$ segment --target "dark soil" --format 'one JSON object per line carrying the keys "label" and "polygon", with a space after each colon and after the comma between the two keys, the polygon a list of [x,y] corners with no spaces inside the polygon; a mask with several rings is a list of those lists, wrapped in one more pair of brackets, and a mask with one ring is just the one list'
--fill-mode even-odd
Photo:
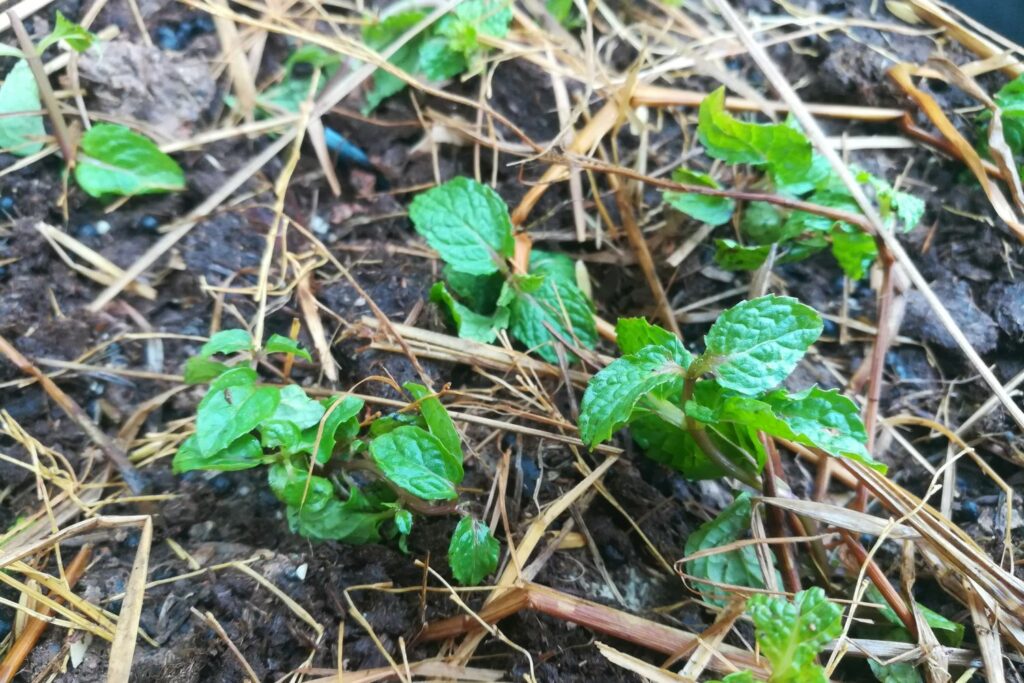
{"label": "dark soil", "polygon": [[[404,639],[410,661],[437,655],[437,645],[411,642],[424,622],[456,613],[444,596],[386,592],[379,585],[420,586],[424,576],[412,560],[427,558],[446,577],[444,558],[454,519],[419,520],[406,555],[393,545],[312,544],[289,533],[279,504],[256,473],[173,476],[166,457],[143,469],[151,490],[167,498],[146,508],[128,504],[104,508],[106,514],[149,512],[157,522],[148,578],[158,582],[190,571],[169,542],[175,541],[203,567],[257,558],[251,566],[294,599],[327,629],[322,638],[255,580],[230,567],[148,589],[141,627],[160,646],[138,645],[135,681],[242,681],[243,671],[226,647],[192,611],[213,614],[262,680],[276,681],[308,662],[314,668],[335,666],[338,623],[346,623],[344,658],[349,670],[386,665],[372,639],[347,614],[346,590],[362,585],[350,595],[389,653]],[[13,198],[14,208],[0,218],[0,264],[0,309],[0,333],[36,362],[74,359],[115,338],[92,364],[178,374],[198,343],[163,339],[163,365],[148,368],[145,343],[120,338],[143,330],[119,303],[95,315],[84,310],[101,286],[69,269],[33,227],[40,221],[60,227],[122,267],[129,265],[158,239],[147,216],[163,223],[190,210],[267,141],[239,138],[180,155],[190,187],[180,195],[134,199],[112,213],[71,186],[68,222],[60,212],[61,168],[55,157],[0,179],[0,196]],[[923,225],[902,239],[974,346],[1005,382],[1024,368],[1024,286],[1018,280],[1022,246],[1003,229],[965,216],[991,214],[983,194],[963,179],[963,168],[926,149],[856,152],[851,161],[891,180],[908,168],[909,190],[929,201]],[[442,331],[443,322],[431,305],[419,309],[439,264],[394,248],[418,244],[403,213],[409,194],[375,194],[372,174],[342,169],[345,193],[335,200],[322,179],[289,194],[287,212],[308,225],[315,213],[329,225],[323,240],[389,318]],[[214,79],[211,60],[219,54],[215,35],[198,35],[179,50],[143,49],[125,2],[110,0],[96,25],[118,24],[117,53],[129,61],[81,65],[89,109],[131,117],[163,140],[205,130],[219,115],[224,83]],[[281,169],[277,160],[245,186],[258,194],[201,222],[147,274],[159,297],[122,296],[157,332],[205,336],[215,307],[206,287],[253,284],[272,215],[266,181]],[[622,515],[599,497],[579,513],[595,547],[557,552],[536,579],[542,584],[698,632],[712,621],[678,579],[663,570]],[[910,293],[901,335],[913,343],[896,344],[887,358],[881,415],[905,412],[960,425],[989,395],[918,295]],[[909,104],[885,76],[889,64],[870,44],[920,64],[935,50],[932,41],[859,29],[805,41],[799,54],[782,45],[772,50],[808,101],[896,106]],[[605,476],[605,486],[669,562],[681,557],[687,536],[729,499],[717,483],[693,483],[631,452]],[[503,633],[532,654],[538,680],[634,681],[598,654],[591,631],[526,612],[502,622]],[[369,154],[393,188],[433,182],[430,155],[411,155],[421,135],[408,95],[386,101],[375,116],[398,125],[378,125],[355,116],[332,114],[331,123]],[[316,295],[337,317],[340,333],[333,351],[341,369],[340,390],[373,375],[408,381],[418,374],[403,355],[372,351],[353,325],[372,313],[368,302],[346,280],[325,272]],[[516,445],[510,481],[523,482],[505,501],[520,533],[536,513],[579,481],[572,454],[561,446],[532,439],[506,439]],[[17,369],[0,361],[0,404],[13,420],[80,470],[94,453],[87,438],[35,385],[19,388]],[[663,263],[694,225],[673,221],[648,237],[671,301],[680,306],[744,283],[744,278],[712,266],[713,244],[705,243],[673,271]],[[559,129],[547,76],[520,59],[498,67],[491,104],[537,140],[549,140]],[[67,372],[56,381],[110,433],[117,433],[118,419],[173,384],[101,373]],[[551,244],[589,262],[599,312],[604,318],[655,313],[640,269],[601,258],[590,246]],[[1000,491],[973,466],[961,462],[954,520],[998,557],[1005,520]],[[95,557],[77,592],[116,613],[139,542],[135,532],[95,537]],[[786,290],[826,314],[840,314],[844,282],[826,255],[777,269]],[[1005,414],[996,409],[970,435],[972,443],[1012,487],[1024,483],[1019,466],[1023,444]],[[837,344],[834,324],[795,382],[839,387],[839,379],[821,368],[824,358],[850,375],[866,360],[867,343]],[[0,530],[39,506],[28,471],[0,459]],[[66,644],[82,636],[50,628],[16,680],[28,683],[61,663]],[[549,235],[572,225],[567,190],[558,186],[534,209],[532,231]],[[502,442],[473,427],[469,441],[486,443],[467,464],[469,482],[487,492]],[[652,133],[650,169],[677,162],[683,143],[678,122],[668,116],[660,132]],[[85,683],[105,679],[107,645],[93,639],[80,666],[60,672],[53,680]],[[890,464],[892,477],[917,494],[926,488],[921,468],[896,444],[875,456]],[[487,642],[476,665],[507,671],[511,681],[528,672],[526,660],[503,645]],[[140,3],[150,31],[192,18],[184,4]],[[525,179],[500,159],[498,191],[513,206],[540,170],[528,165]],[[177,394],[150,417],[151,429],[193,414],[199,392]],[[470,149],[441,145],[438,162],[442,177],[474,173]],[[848,315],[873,326],[876,293],[864,282],[851,287]],[[480,382],[467,368],[422,359],[422,366],[438,384]],[[928,579],[917,598],[954,619],[964,616]],[[275,301],[267,331],[287,333],[298,304]],[[910,433],[933,466],[946,458],[945,442]],[[887,127],[829,122],[830,134],[893,134]],[[867,17],[868,1],[812,4],[845,16]],[[256,314],[251,297],[231,296],[225,323]],[[934,93],[947,111],[973,102],[954,90]],[[23,447],[0,435],[0,451],[19,461],[29,458]],[[756,69],[741,58],[730,65],[760,88]],[[306,153],[295,177],[317,177],[315,157]],[[160,70],[140,83],[130,67],[140,60]],[[299,363],[295,375],[308,386],[320,381],[313,367]],[[783,11],[777,3],[754,0],[740,4],[766,14]],[[697,347],[706,324],[686,324],[686,343]],[[810,488],[814,474],[794,467],[794,486]],[[0,606],[0,643],[13,620],[13,610]],[[272,37],[265,60],[279,59],[287,48]],[[421,104],[468,117],[450,103],[426,99]],[[634,150],[638,140],[625,129],[618,140],[622,151]],[[476,79],[450,87],[475,98]],[[386,386],[370,382],[361,391],[392,396]],[[598,559],[624,599],[621,605],[599,569]],[[71,18],[79,15],[77,2],[57,4]],[[485,177],[492,173],[490,153],[481,155]],[[657,662],[648,652],[619,644],[625,650]],[[705,87],[707,79],[695,78],[683,87]],[[358,110],[358,93],[345,106]],[[0,154],[0,169],[14,160]]]}

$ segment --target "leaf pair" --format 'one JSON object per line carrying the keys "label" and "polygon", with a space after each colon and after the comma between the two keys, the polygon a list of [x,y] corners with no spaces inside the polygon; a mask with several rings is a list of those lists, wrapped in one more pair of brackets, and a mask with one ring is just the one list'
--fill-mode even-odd
{"label": "leaf pair", "polygon": [[508,261],[513,255],[515,244],[507,206],[492,189],[469,178],[458,177],[417,196],[410,206],[409,214],[415,228],[439,254],[446,263],[445,274],[447,283],[437,283],[431,290],[431,299],[447,308],[461,337],[485,343],[493,342],[501,330],[508,328],[517,340],[550,362],[557,362],[556,345],[560,339],[591,349],[596,344],[597,335],[591,302],[577,283],[575,267],[570,259],[562,255],[532,250],[528,275],[509,273]]}
{"label": "leaf pair", "polygon": [[[705,353],[694,359],[670,333],[638,319],[620,320],[616,331],[624,355],[596,374],[588,385],[581,404],[579,426],[581,439],[591,447],[607,439],[620,428],[629,424],[634,437],[652,458],[679,469],[684,475],[695,479],[721,476],[723,463],[710,456],[723,457],[754,475],[759,472],[765,459],[759,432],[820,448],[836,456],[851,458],[884,471],[865,450],[866,433],[855,404],[838,393],[813,387],[796,395],[777,389],[821,333],[823,323],[815,311],[793,299],[771,295],[740,303],[724,312],[705,335]],[[706,436],[716,454],[697,444]],[[712,380],[699,380],[704,374],[714,375]]]}
{"label": "leaf pair", "polygon": [[[814,204],[858,214],[859,206],[822,156],[812,152],[810,142],[794,124],[754,124],[735,119],[725,109],[724,87],[706,96],[700,107],[698,134],[708,155],[731,164],[745,163],[764,168],[772,186],[778,193],[802,198]],[[779,244],[776,263],[799,261],[829,246],[843,272],[853,279],[861,279],[877,256],[875,241],[871,236],[849,224],[802,211],[783,212],[771,204],[754,202],[746,208],[740,220],[740,229],[747,242],[743,244],[727,239],[716,240],[715,261],[726,270],[755,270],[767,259],[773,244]],[[888,183],[860,170],[857,180],[874,189],[880,213],[890,229],[899,224],[906,230],[912,229],[923,216],[924,203],[911,195],[894,190]],[[731,198],[685,192],[665,191],[666,203],[697,220],[715,226],[729,223],[737,207]],[[672,175],[676,182],[719,189],[718,183],[706,174],[679,167]]]}
{"label": "leaf pair", "polygon": [[[469,69],[484,48],[480,45],[479,36],[484,35],[501,38],[507,34],[512,18],[511,8],[507,0],[464,0],[436,23],[405,44],[390,57],[389,62],[410,74],[421,75],[434,82],[453,77]],[[408,9],[366,26],[363,31],[363,39],[368,46],[379,51],[385,48],[425,18],[426,12]],[[373,74],[373,87],[367,96],[364,113],[370,113],[385,99],[407,87],[405,81],[386,71],[379,69]]]}

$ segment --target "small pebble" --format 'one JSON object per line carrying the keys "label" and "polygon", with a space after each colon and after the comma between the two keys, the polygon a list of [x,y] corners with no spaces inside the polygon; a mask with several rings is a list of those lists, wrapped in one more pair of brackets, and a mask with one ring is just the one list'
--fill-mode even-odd
{"label": "small pebble", "polygon": [[75,237],[79,239],[84,239],[97,237],[100,234],[95,225],[91,223],[85,223],[76,227],[73,232]]}
{"label": "small pebble", "polygon": [[3,196],[5,197],[0,197],[0,211],[7,213],[12,212],[15,206],[15,202],[13,198],[8,196]]}
{"label": "small pebble", "polygon": [[104,235],[108,233],[111,229],[111,225],[108,221],[100,220],[95,224],[96,232],[100,235]]}
{"label": "small pebble", "polygon": [[141,217],[136,223],[136,229],[145,232],[156,232],[160,225],[160,221],[153,215],[148,214]]}
{"label": "small pebble", "polygon": [[310,228],[315,234],[324,235],[330,230],[330,223],[318,214],[314,214],[310,220]]}

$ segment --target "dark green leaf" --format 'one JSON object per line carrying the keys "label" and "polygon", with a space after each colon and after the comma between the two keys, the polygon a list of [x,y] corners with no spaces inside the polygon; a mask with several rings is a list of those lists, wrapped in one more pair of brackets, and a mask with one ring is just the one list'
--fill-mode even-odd
{"label": "dark green leaf", "polygon": [[236,439],[223,448],[211,453],[204,454],[200,451],[198,437],[194,435],[185,440],[181,445],[173,458],[172,467],[174,473],[179,474],[194,470],[235,471],[253,468],[262,464],[263,452],[258,441],[252,436],[247,434]]}
{"label": "dark green leaf", "polygon": [[435,36],[424,41],[419,53],[418,69],[432,81],[441,81],[455,76],[466,70],[468,66],[464,53],[452,49],[449,45],[450,41],[447,37]]}
{"label": "dark green leaf", "polygon": [[589,383],[582,399],[579,421],[580,438],[591,447],[610,438],[612,434],[628,422],[636,405],[643,396],[656,389],[667,385],[676,391],[681,391],[682,380],[685,369],[675,358],[671,349],[661,346],[648,346],[635,353],[619,358],[597,373]]}
{"label": "dark green leaf", "polygon": [[370,445],[371,457],[386,477],[404,490],[426,500],[452,500],[458,497],[454,481],[461,479],[462,465],[443,445],[436,437],[424,430],[413,426],[401,426],[373,440]]}
{"label": "dark green leaf", "polygon": [[765,202],[751,202],[744,209],[740,222],[740,231],[747,238],[757,244],[766,245],[792,238],[796,234],[789,234],[783,228],[785,223],[781,214],[773,205]]}
{"label": "dark green leaf", "polygon": [[426,422],[429,432],[437,438],[459,464],[457,477],[451,480],[456,484],[460,483],[463,477],[462,468],[462,460],[463,456],[461,438],[452,420],[444,406],[434,394],[424,386],[420,384],[410,382],[404,384],[403,388],[410,393],[418,403],[420,412]]}
{"label": "dark green leaf", "polygon": [[[19,59],[8,73],[0,89],[0,149],[18,156],[29,156],[38,152],[43,148],[43,140],[46,136],[41,112],[42,106],[39,96],[37,83],[26,61]],[[36,112],[18,116],[8,116],[18,112]]]}
{"label": "dark green leaf", "polygon": [[80,143],[80,153],[74,170],[76,181],[90,196],[99,197],[106,195],[131,196],[185,190],[185,180],[183,170],[171,157],[164,153],[148,138],[119,125],[109,124],[96,124],[82,136]]}
{"label": "dark green leaf", "polygon": [[[954,622],[918,602],[915,607],[935,633],[938,639],[945,645],[952,647],[959,647],[963,639],[965,629],[963,624]],[[888,605],[879,591],[873,586],[869,586],[867,593],[869,599],[876,604],[880,605],[879,611],[884,618],[894,626],[904,629],[903,622]],[[905,636],[910,636],[904,631]]]}
{"label": "dark green leaf", "polygon": [[492,343],[497,337],[499,332],[508,326],[510,314],[509,309],[503,306],[497,308],[492,315],[483,315],[475,312],[455,299],[447,290],[443,282],[436,282],[430,290],[430,300],[444,306],[448,311],[455,325],[458,337],[484,343]]}
{"label": "dark green leaf", "polygon": [[[686,572],[697,579],[704,579],[717,583],[759,589],[765,586],[756,551],[752,546],[745,546],[739,549],[710,555],[686,563]],[[749,493],[740,493],[732,503],[711,520],[705,523],[687,539],[685,550],[687,557],[700,551],[723,547],[741,538],[751,529],[751,503]],[[729,589],[697,581],[695,586],[711,604],[722,606],[728,602]]]}
{"label": "dark green leaf", "polygon": [[499,544],[486,525],[471,517],[463,517],[453,533],[449,549],[449,561],[454,577],[463,585],[476,585],[496,569],[500,550]]}
{"label": "dark green leaf", "polygon": [[[685,192],[664,191],[664,199],[672,207],[698,221],[715,226],[721,225],[729,221],[735,209],[735,202],[727,197],[718,197]],[[672,179],[678,183],[703,186],[720,190],[719,184],[708,174],[693,171],[683,168],[677,168],[673,173]]]}
{"label": "dark green leaf", "polygon": [[228,365],[199,356],[196,356],[188,359],[185,366],[184,373],[184,381],[188,384],[199,384],[208,382],[217,377],[229,369]]}
{"label": "dark green leaf", "polygon": [[290,506],[306,508],[313,512],[321,510],[334,498],[334,488],[331,482],[326,478],[312,475],[302,468],[293,466],[290,462],[285,461],[271,466],[268,471],[268,482],[271,489],[278,499]]}
{"label": "dark green leaf", "polygon": [[312,44],[306,44],[296,49],[287,59],[284,65],[286,73],[289,77],[297,64],[307,64],[323,70],[327,70],[340,64],[341,58],[338,53],[330,52],[318,45]]}
{"label": "dark green leaf", "polygon": [[443,258],[464,273],[474,275],[485,275],[506,269],[504,260],[512,256],[514,244],[508,210],[502,199],[489,187],[465,177],[457,177],[437,187],[417,195],[410,206],[409,215],[415,228]]}
{"label": "dark green leaf", "polygon": [[350,442],[357,436],[360,426],[358,416],[364,406],[364,401],[354,396],[337,396],[321,402],[325,409],[325,415],[322,421],[322,433],[320,424],[311,427],[303,432],[302,438],[304,442],[309,444],[307,452],[312,453],[318,435],[320,433],[320,441],[316,451],[316,459],[319,464],[326,464],[332,456],[337,444]]}
{"label": "dark green leaf", "polygon": [[747,395],[754,395],[778,385],[787,377],[822,331],[822,320],[815,311],[792,298],[770,295],[742,302],[722,313],[705,337],[706,353],[696,362],[716,374],[721,385]]}
{"label": "dark green leaf", "polygon": [[616,332],[617,343],[623,355],[629,355],[651,345],[663,346],[673,351],[674,358],[681,366],[688,367],[692,360],[691,354],[685,349],[677,336],[665,329],[649,323],[644,318],[621,318],[617,321]]}
{"label": "dark green leaf", "polygon": [[272,420],[291,423],[301,430],[317,425],[326,410],[321,403],[308,397],[300,386],[292,384],[279,390],[280,400],[271,418]]}
{"label": "dark green leaf", "polygon": [[770,245],[746,246],[742,245],[731,239],[716,239],[715,262],[725,270],[736,271],[746,271],[755,270],[761,266],[769,255],[771,249]]}
{"label": "dark green leaf", "polygon": [[873,673],[880,683],[922,683],[922,678],[913,663],[901,662],[885,665],[870,659],[868,663]]}
{"label": "dark green leaf", "polygon": [[493,313],[505,282],[504,276],[500,273],[494,273],[483,276],[464,273],[449,264],[445,264],[443,271],[444,278],[453,293],[473,311],[482,314],[489,314]]}
{"label": "dark green leaf", "polygon": [[864,277],[877,256],[877,248],[874,238],[869,234],[843,223],[838,223],[831,233],[832,251],[833,255],[846,275],[853,280],[858,280]]}
{"label": "dark green leaf", "polygon": [[[363,31],[363,38],[368,47],[381,51],[425,18],[426,14],[418,10],[410,10],[394,14],[378,22],[367,25]],[[367,95],[364,113],[372,112],[381,101],[403,90],[406,86],[406,82],[384,70],[378,69],[373,73],[373,88]],[[425,39],[422,32],[404,45],[390,57],[389,62],[410,74],[416,71],[419,60],[420,49]]]}
{"label": "dark green leaf", "polygon": [[379,529],[380,525],[394,514],[394,510],[370,511],[360,511],[351,504],[355,496],[353,491],[353,498],[343,503],[332,497],[322,508],[314,510],[306,506],[299,508],[288,505],[287,514],[290,530],[312,540],[334,540],[357,544],[377,542],[381,540]]}

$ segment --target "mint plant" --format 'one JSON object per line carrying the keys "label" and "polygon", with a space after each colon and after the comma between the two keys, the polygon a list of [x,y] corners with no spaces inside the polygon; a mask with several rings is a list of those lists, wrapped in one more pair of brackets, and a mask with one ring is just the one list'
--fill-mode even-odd
{"label": "mint plant", "polygon": [[[114,196],[129,196],[184,190],[185,184],[184,175],[179,165],[169,156],[159,150],[152,140],[123,126],[103,123],[94,125],[82,135],[69,166],[73,167],[75,180],[86,193],[93,197]],[[34,113],[42,109],[39,88],[28,62],[19,49],[0,45],[0,56],[19,57],[0,87],[0,148],[19,156],[29,156],[42,150],[45,131],[42,114]],[[47,48],[61,41],[77,52],[85,51],[95,42],[96,36],[68,19],[57,10],[54,30],[34,47],[40,56]],[[50,111],[51,116],[61,116],[60,112]],[[19,112],[28,112],[23,115],[7,116]],[[69,155],[74,145],[68,145]]]}
{"label": "mint plant", "polygon": [[[771,674],[767,683],[827,683],[828,679],[824,669],[815,662],[824,647],[842,632],[842,609],[829,601],[821,588],[815,587],[795,594],[792,602],[785,598],[761,594],[750,598],[747,603],[747,611],[754,623],[756,638],[761,654],[770,664]],[[756,680],[750,672],[737,672],[727,676],[718,683],[752,683]]]}
{"label": "mint plant", "polygon": [[673,467],[690,479],[708,479],[728,475],[755,486],[766,456],[760,433],[819,448],[833,456],[849,458],[884,472],[885,466],[874,461],[866,450],[866,432],[855,403],[835,390],[824,390],[816,386],[793,394],[779,387],[823,330],[821,318],[814,310],[792,298],[770,295],[739,303],[721,314],[705,337],[705,351],[695,358],[672,333],[638,318],[619,319],[616,329],[622,356],[597,373],[589,383],[581,402],[579,422],[580,439],[592,447],[611,438],[613,432],[628,425],[632,436],[650,458]]}
{"label": "mint plant", "polygon": [[[408,382],[404,387],[414,399],[415,412],[402,412],[362,425],[363,400],[353,396],[336,396],[317,401],[297,385],[277,386],[261,385],[249,362],[269,354],[290,353],[309,360],[311,355],[292,340],[274,334],[258,353],[247,331],[238,329],[217,332],[185,366],[185,382],[211,384],[197,408],[195,433],[182,442],[172,462],[176,474],[196,470],[229,471],[266,467],[269,487],[284,505],[290,530],[312,539],[365,543],[397,538],[404,551],[416,514],[454,514],[463,472],[461,439],[441,401],[424,386]],[[496,569],[500,547],[487,526],[470,517],[464,517],[455,529],[449,549],[449,561],[455,578],[464,584],[476,584]]]}
{"label": "mint plant", "polygon": [[[410,74],[424,77],[431,81],[440,81],[477,68],[486,49],[479,42],[480,34],[501,38],[507,34],[512,18],[511,6],[508,0],[464,0],[437,22],[404,45],[388,61]],[[421,10],[406,10],[369,24],[363,29],[363,40],[370,47],[378,51],[385,48],[426,17],[428,12]],[[371,113],[384,99],[404,90],[406,82],[386,71],[378,69],[373,75],[373,88],[367,95],[364,113]]]}
{"label": "mint plant", "polygon": [[436,283],[430,293],[431,299],[448,309],[460,337],[486,343],[493,342],[501,330],[508,328],[514,338],[549,362],[557,362],[556,344],[560,340],[592,349],[598,341],[592,303],[577,283],[575,265],[563,255],[537,250],[531,252],[528,273],[514,273],[510,263],[515,245],[508,209],[496,191],[469,178],[458,177],[416,196],[408,213],[416,230],[440,256],[445,263],[444,273],[445,281]]}
{"label": "mint plant", "polygon": [[[754,188],[828,207],[860,214],[858,205],[823,157],[813,152],[810,142],[791,119],[779,124],[757,124],[739,120],[725,111],[725,89],[720,88],[706,97],[700,105],[697,133],[707,155],[731,165],[748,164],[765,172]],[[851,279],[861,279],[877,257],[877,246],[871,236],[846,223],[802,211],[786,211],[766,202],[751,202],[738,218],[738,227],[743,243],[730,239],[716,239],[715,261],[722,267],[731,270],[754,270],[765,261],[773,245],[777,245],[776,263],[798,261],[828,247],[844,272]],[[920,199],[895,189],[887,182],[861,170],[856,170],[857,180],[873,192],[881,215],[890,230],[900,225],[906,232],[914,228],[923,216],[925,205]],[[736,202],[730,198],[666,191],[663,196],[669,205],[699,221],[715,226],[731,222],[737,210]],[[672,175],[676,182],[720,189],[719,184],[707,174],[679,167]]]}

